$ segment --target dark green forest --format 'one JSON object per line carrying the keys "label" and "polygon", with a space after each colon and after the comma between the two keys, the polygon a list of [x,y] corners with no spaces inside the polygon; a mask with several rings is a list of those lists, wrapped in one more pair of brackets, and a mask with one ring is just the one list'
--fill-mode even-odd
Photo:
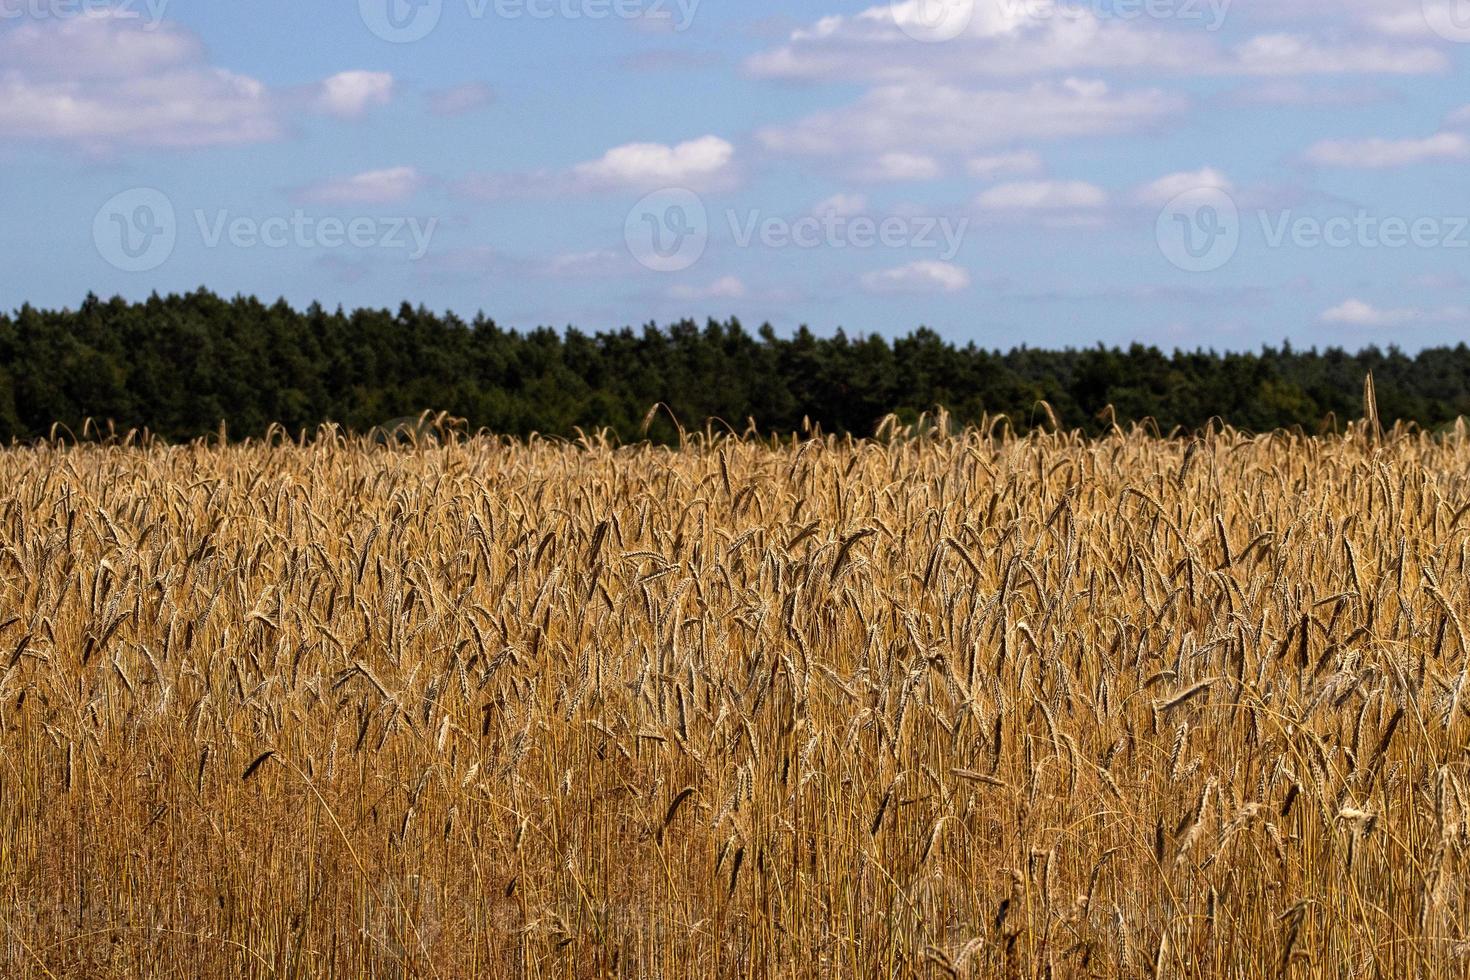
{"label": "dark green forest", "polygon": [[1216,419],[1251,432],[1293,427],[1316,433],[1362,415],[1363,377],[1374,374],[1380,417],[1436,429],[1470,413],[1470,350],[1463,342],[1410,356],[1398,350],[1295,350],[1289,344],[1252,353],[1165,352],[1153,347],[997,351],[950,344],[928,328],[891,341],[875,335],[778,335],[768,326],[751,333],[736,321],[649,326],[589,334],[576,330],[505,331],[483,315],[469,321],[420,309],[334,311],[219,297],[204,290],[134,303],[90,297],[76,310],[44,311],[27,306],[0,318],[0,442],[48,437],[57,422],[80,434],[86,418],[179,441],[218,432],[223,421],[231,438],[261,435],[273,421],[296,433],[330,421],[358,431],[433,408],[499,434],[567,436],[607,427],[623,440],[641,439],[651,405],[667,404],[647,434],[661,440],[675,437],[670,414],[692,430],[718,418],[742,432],[753,419],[762,432],[798,432],[807,418],[827,431],[871,435],[882,418],[892,412],[908,420],[942,405],[958,423],[1005,414],[1019,431],[1047,423],[1045,401],[1065,427],[1099,432],[1117,423],[1154,419],[1160,431],[1200,428]]}

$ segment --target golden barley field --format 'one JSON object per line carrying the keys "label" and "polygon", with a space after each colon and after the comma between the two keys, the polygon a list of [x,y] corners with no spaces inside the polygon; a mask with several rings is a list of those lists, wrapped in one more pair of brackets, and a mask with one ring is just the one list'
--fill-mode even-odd
{"label": "golden barley field", "polygon": [[1189,440],[1121,430],[1106,438],[889,425],[872,441],[690,435],[681,448],[467,438],[396,448],[334,435],[228,445],[56,444],[0,451],[0,977],[1438,977],[1470,973],[1470,692],[1468,688],[1470,432],[1382,434],[1369,422],[1338,436],[1250,436],[1219,429]]}

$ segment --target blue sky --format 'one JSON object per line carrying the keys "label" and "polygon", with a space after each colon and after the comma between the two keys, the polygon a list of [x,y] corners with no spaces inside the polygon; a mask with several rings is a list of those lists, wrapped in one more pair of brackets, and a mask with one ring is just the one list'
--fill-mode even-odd
{"label": "blue sky", "polygon": [[995,347],[1147,342],[1168,348],[1396,344],[1412,349],[1461,339],[1470,328],[1470,0],[896,0],[892,4],[745,0],[254,0],[0,0],[0,306],[75,306],[87,292],[130,297],[196,288],[345,306],[413,304],[491,316],[504,325],[604,328],[691,316],[896,335],[926,324],[952,340]]}

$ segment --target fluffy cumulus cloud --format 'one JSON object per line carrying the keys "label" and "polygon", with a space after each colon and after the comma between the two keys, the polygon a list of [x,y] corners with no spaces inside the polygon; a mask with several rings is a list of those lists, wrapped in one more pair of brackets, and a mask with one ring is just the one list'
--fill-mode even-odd
{"label": "fluffy cumulus cloud", "polygon": [[861,287],[869,293],[882,294],[921,294],[956,293],[969,288],[972,282],[970,274],[964,269],[954,264],[935,260],[927,260],[867,273],[861,279]]}
{"label": "fluffy cumulus cloud", "polygon": [[595,188],[630,188],[664,186],[706,185],[729,173],[734,157],[734,146],[723,139],[712,135],[671,146],[657,143],[634,143],[610,149],[600,159],[575,166],[570,173],[574,181]]}
{"label": "fluffy cumulus cloud", "polygon": [[[51,141],[100,153],[132,148],[187,148],[252,144],[281,138],[287,128],[282,118],[292,99],[250,76],[211,64],[199,37],[170,20],[152,24],[116,11],[99,11],[73,17],[24,21],[0,33],[0,138]],[[391,93],[391,77],[351,71],[321,83],[319,101],[328,112],[359,107],[382,99],[384,84]]]}
{"label": "fluffy cumulus cloud", "polygon": [[[1114,16],[1111,6],[1058,0],[898,0],[810,21],[746,60],[745,70],[755,78],[860,87],[848,101],[756,130],[756,142],[770,155],[810,158],[818,168],[863,181],[931,180],[959,173],[987,183],[1010,181],[1074,209],[1101,206],[1065,198],[1080,189],[1037,179],[1047,171],[1037,151],[1015,148],[1161,132],[1168,125],[1187,125],[1204,78],[1234,88],[1203,97],[1221,105],[1349,108],[1384,101],[1386,88],[1407,77],[1445,75],[1452,67],[1450,45],[1427,24],[1421,0],[1280,0],[1278,4],[1249,7],[1223,0],[1171,5],[1172,16]],[[1397,166],[1432,159],[1461,159],[1461,136],[1448,132],[1422,141],[1321,144],[1306,155],[1311,162],[1337,166]],[[1173,175],[1139,190],[1133,204],[1162,204],[1161,195],[1202,186],[1230,190],[1222,175],[1208,170]],[[1018,188],[1000,188],[981,207],[1017,207],[1000,200]],[[1470,127],[1470,116],[1456,116],[1445,125]],[[1284,151],[1288,157],[1302,153],[1300,144]]]}
{"label": "fluffy cumulus cloud", "polygon": [[1320,166],[1361,169],[1388,169],[1435,161],[1463,161],[1470,158],[1470,138],[1458,133],[1445,132],[1423,139],[1393,139],[1375,138],[1359,140],[1331,140],[1319,142],[1308,149],[1305,155],[1306,161]]}
{"label": "fluffy cumulus cloud", "polygon": [[197,37],[167,21],[147,31],[136,21],[108,14],[90,14],[69,19],[29,21],[0,34],[0,136],[10,139],[38,139],[56,141],[96,150],[143,146],[179,148],[251,143],[274,139],[282,133],[268,89],[258,80],[210,65]]}
{"label": "fluffy cumulus cloud", "polygon": [[699,191],[727,188],[738,180],[734,146],[724,139],[711,135],[675,144],[631,143],[612,148],[597,159],[577,164],[567,169],[511,173],[485,173],[472,175],[459,183],[459,190],[471,198],[492,199],[622,191],[642,191],[676,187]]}
{"label": "fluffy cumulus cloud", "polygon": [[395,84],[394,77],[389,73],[356,70],[339,73],[326,79],[320,84],[316,104],[320,111],[342,118],[350,119],[359,118],[372,108],[386,105],[392,100]]}
{"label": "fluffy cumulus cloud", "polygon": [[381,204],[402,202],[415,194],[423,185],[423,177],[416,168],[409,166],[391,168],[371,171],[346,177],[334,178],[302,189],[297,195],[298,200],[321,204]]}

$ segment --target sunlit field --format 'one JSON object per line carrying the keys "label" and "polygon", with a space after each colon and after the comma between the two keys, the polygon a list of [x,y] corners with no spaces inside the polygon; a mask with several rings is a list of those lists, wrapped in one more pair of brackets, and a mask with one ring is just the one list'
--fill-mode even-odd
{"label": "sunlit field", "polygon": [[873,441],[688,435],[680,448],[456,437],[397,447],[333,434],[241,444],[60,443],[0,452],[0,975],[7,977],[836,977],[1445,976],[1469,971],[1469,642],[1470,433],[1381,432],[1371,419],[1338,436],[1247,436],[1228,430],[1174,440],[1141,430],[1101,438],[887,424]]}

